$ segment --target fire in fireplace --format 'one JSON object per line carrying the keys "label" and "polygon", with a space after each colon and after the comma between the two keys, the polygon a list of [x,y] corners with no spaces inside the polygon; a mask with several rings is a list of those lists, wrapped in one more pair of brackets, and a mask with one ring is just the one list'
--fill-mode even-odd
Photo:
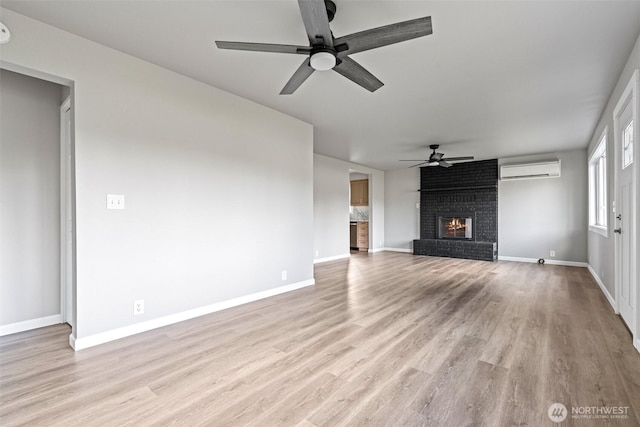
{"label": "fire in fireplace", "polygon": [[473,240],[473,222],[471,217],[467,216],[439,216],[437,227],[438,233],[437,237],[440,239],[460,239]]}

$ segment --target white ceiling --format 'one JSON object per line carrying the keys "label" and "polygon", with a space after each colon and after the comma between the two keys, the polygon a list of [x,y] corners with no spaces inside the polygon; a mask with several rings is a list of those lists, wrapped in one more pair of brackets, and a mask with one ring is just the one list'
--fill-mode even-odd
{"label": "white ceiling", "polygon": [[305,57],[296,55],[218,50],[214,40],[244,41],[308,45],[307,38],[296,1],[206,1],[57,1],[3,0],[1,6],[252,100],[314,124],[315,152],[384,170],[408,167],[398,159],[425,158],[428,144],[438,143],[447,156],[475,155],[476,160],[584,148],[640,32],[640,1],[371,1],[335,0],[338,10],[331,26],[335,37],[383,25],[424,16],[432,16],[433,35],[351,56],[386,84],[372,94],[332,71],[314,73],[292,96],[277,94]]}

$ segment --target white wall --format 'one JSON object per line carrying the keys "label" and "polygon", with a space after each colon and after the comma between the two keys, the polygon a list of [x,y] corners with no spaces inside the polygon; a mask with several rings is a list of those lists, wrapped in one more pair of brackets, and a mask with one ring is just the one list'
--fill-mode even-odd
{"label": "white wall", "polygon": [[[612,205],[615,193],[614,180],[614,141],[613,110],[629,81],[635,69],[640,68],[640,36],[634,47],[593,133],[587,151],[589,156],[592,152],[606,126],[608,126],[607,143],[608,198],[609,202],[609,236],[605,237],[594,232],[588,232],[588,259],[590,265],[611,296],[615,297],[614,266],[614,247],[615,239],[612,231],[614,227]],[[640,209],[637,209],[636,214],[640,216]],[[637,172],[640,173],[640,169],[636,165]],[[640,266],[640,258],[636,262]],[[637,196],[640,202],[640,195]],[[640,257],[640,250],[637,255]]]}
{"label": "white wall", "polygon": [[[561,162],[561,177],[557,178],[499,181],[498,196],[498,240],[499,256],[535,259],[543,258],[548,260],[578,262],[583,263],[587,261],[587,179],[586,152],[581,150],[513,158],[501,159],[498,164],[525,163],[559,158]],[[555,251],[555,257],[550,256],[551,249]]]}
{"label": "white wall", "polygon": [[[9,64],[66,78],[75,83],[76,224],[77,234],[77,318],[74,333],[78,340],[148,320],[166,318],[179,313],[288,285],[313,283],[313,181],[312,126],[259,105],[185,77],[6,10],[2,9],[3,22],[12,30],[12,42],[2,46],[2,59]],[[105,194],[124,194],[126,210],[106,210]],[[145,299],[145,314],[133,317],[133,300]],[[281,280],[281,270],[288,270],[288,280]]]}
{"label": "white wall", "polygon": [[412,241],[420,238],[419,206],[420,198],[420,168],[408,168],[385,172],[385,244],[388,249],[392,249],[412,252],[413,248]]}
{"label": "white wall", "polygon": [[369,251],[380,251],[384,245],[385,213],[385,203],[384,172],[370,168],[320,155],[314,154],[314,250],[315,260],[320,261],[349,256],[349,180],[350,169],[369,175],[370,236],[370,244]]}
{"label": "white wall", "polygon": [[0,325],[7,325],[49,317],[60,313],[60,122],[60,100],[62,89],[59,85],[0,69],[0,236]]}

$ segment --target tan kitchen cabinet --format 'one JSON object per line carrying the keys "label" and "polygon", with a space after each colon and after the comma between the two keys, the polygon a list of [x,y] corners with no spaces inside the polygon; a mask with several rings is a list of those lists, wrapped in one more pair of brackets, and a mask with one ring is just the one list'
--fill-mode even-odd
{"label": "tan kitchen cabinet", "polygon": [[357,226],[357,222],[350,222],[350,248],[353,249],[357,249],[358,247],[358,241]]}
{"label": "tan kitchen cabinet", "polygon": [[351,206],[368,206],[368,182],[367,178],[362,180],[356,180],[350,181],[351,187],[351,198],[350,202]]}
{"label": "tan kitchen cabinet", "polygon": [[369,245],[369,223],[364,221],[359,221],[357,224],[357,246],[360,251],[368,251]]}

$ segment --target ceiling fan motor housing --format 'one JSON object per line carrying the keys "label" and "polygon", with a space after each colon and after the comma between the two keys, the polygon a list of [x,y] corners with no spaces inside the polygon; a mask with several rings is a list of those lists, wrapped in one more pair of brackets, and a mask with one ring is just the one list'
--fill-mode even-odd
{"label": "ceiling fan motor housing", "polygon": [[337,9],[335,4],[333,1],[329,0],[325,0],[325,5],[329,22],[331,22],[333,19],[335,15]]}

